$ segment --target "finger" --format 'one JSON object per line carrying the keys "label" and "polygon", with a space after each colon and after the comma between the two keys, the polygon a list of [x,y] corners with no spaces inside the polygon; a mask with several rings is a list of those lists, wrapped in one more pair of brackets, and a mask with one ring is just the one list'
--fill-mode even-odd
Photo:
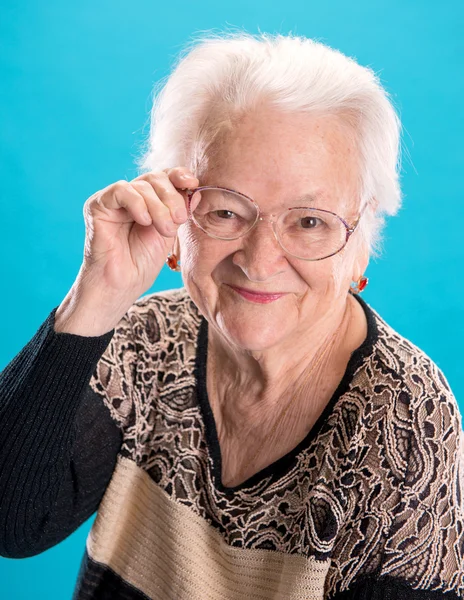
{"label": "finger", "polygon": [[133,220],[138,223],[146,226],[152,224],[152,219],[147,209],[146,202],[139,192],[132,187],[130,183],[124,180],[120,180],[109,186],[96,196],[94,201],[103,207],[109,209],[115,209],[124,208]]}
{"label": "finger", "polygon": [[140,180],[136,181],[132,181],[131,184],[143,197],[145,201],[147,209],[152,219],[153,226],[157,229],[159,233],[165,237],[172,237],[177,233],[178,225],[173,221],[169,207],[164,204],[155,192],[151,184],[145,180]]}
{"label": "finger", "polygon": [[174,167],[172,168],[168,168],[163,171],[167,174],[169,178],[173,183],[174,186],[181,189],[199,187],[199,179],[186,167]]}
{"label": "finger", "polygon": [[179,224],[183,223],[188,219],[188,215],[186,205],[186,199],[182,193],[176,189],[174,185],[166,173],[162,172],[155,173],[149,172],[132,181],[137,182],[142,181],[150,183],[156,195],[164,205],[168,207],[173,221]]}

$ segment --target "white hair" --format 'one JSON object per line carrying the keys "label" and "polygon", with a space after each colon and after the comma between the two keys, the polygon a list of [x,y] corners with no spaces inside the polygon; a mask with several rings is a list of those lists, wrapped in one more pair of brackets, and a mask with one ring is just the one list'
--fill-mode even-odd
{"label": "white hair", "polygon": [[355,131],[361,161],[359,171],[360,207],[375,197],[371,210],[366,210],[358,226],[371,254],[378,256],[385,214],[394,215],[400,207],[402,196],[399,181],[401,154],[400,138],[401,123],[388,93],[381,84],[379,78],[369,67],[361,66],[353,59],[318,41],[300,36],[262,33],[255,34],[239,31],[200,36],[188,43],[179,56],[171,74],[154,86],[149,135],[136,162],[140,173],[185,165],[198,177],[213,150],[213,142],[226,132],[231,130],[240,117],[265,102],[270,103],[281,110],[319,114],[339,114]]}

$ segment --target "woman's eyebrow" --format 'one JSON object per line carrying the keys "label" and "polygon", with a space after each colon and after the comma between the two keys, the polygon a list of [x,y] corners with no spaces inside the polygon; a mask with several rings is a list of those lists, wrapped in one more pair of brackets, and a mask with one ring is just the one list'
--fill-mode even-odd
{"label": "woman's eyebrow", "polygon": [[312,204],[320,202],[324,198],[324,194],[320,192],[314,192],[312,193],[307,193],[293,199],[292,202],[296,205],[303,205]]}
{"label": "woman's eyebrow", "polygon": [[[281,204],[287,207],[307,206],[311,204],[316,204],[321,202],[325,197],[326,199],[326,194],[321,190],[316,190],[310,193],[306,193],[295,198],[289,198],[288,201],[282,201]],[[240,187],[229,186],[222,184],[216,184],[222,187],[232,190],[239,191]],[[257,200],[254,198],[255,202]]]}

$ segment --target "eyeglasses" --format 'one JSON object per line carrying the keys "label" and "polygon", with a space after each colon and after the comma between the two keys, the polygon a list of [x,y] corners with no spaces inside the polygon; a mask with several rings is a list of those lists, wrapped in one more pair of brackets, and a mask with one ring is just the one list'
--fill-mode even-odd
{"label": "eyeglasses", "polygon": [[[329,210],[305,207],[288,208],[278,215],[270,214],[267,218],[271,222],[274,236],[285,252],[299,259],[311,261],[323,260],[340,252],[356,229],[368,202],[351,226],[342,218]],[[243,194],[227,188],[212,186],[203,186],[187,190],[189,215],[196,226],[212,238],[224,240],[234,240],[243,236],[251,230],[259,220],[265,219],[256,202],[251,198]]]}

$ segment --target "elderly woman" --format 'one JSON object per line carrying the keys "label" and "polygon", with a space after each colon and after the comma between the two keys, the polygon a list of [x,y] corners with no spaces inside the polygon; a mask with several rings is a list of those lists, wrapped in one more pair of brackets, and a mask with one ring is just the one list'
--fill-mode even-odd
{"label": "elderly woman", "polygon": [[[384,215],[395,213],[401,200],[397,174],[400,122],[375,73],[340,53],[308,38],[238,34],[203,39],[180,60],[154,104],[149,146],[140,163],[142,174],[131,182],[119,181],[89,197],[84,209],[87,231],[83,265],[70,292],[3,372],[0,432],[1,555],[20,558],[35,555],[61,542],[97,511],[85,548],[74,599],[287,600],[378,598],[464,598],[461,420],[456,401],[442,372],[427,355],[391,328],[360,296],[370,255],[376,250]],[[184,287],[145,295],[167,260],[169,267],[182,273]]]}

